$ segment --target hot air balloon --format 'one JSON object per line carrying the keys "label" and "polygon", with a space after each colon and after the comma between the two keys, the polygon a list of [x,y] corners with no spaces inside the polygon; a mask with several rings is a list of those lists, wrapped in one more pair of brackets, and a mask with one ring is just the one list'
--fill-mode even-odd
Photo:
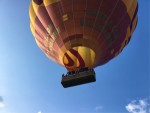
{"label": "hot air balloon", "polygon": [[30,25],[31,31],[35,38],[35,40],[40,49],[45,53],[48,58],[57,63],[63,66],[68,70],[67,74],[63,75],[61,83],[65,88],[68,87],[77,85],[96,81],[94,69],[95,67],[100,66],[106,63],[118,55],[129,42],[134,31],[136,27],[138,18],[137,15],[138,8],[138,4],[137,0],[31,0],[30,9],[29,7]]}

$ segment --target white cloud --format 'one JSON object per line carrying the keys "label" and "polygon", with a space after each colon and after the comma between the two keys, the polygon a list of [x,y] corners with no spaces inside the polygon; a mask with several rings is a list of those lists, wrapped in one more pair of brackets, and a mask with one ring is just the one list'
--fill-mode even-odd
{"label": "white cloud", "polygon": [[97,111],[101,110],[103,107],[101,106],[96,106],[95,109]]}
{"label": "white cloud", "polygon": [[2,97],[0,95],[0,109],[4,108],[5,106],[4,102]]}
{"label": "white cloud", "polygon": [[40,110],[38,113],[42,113]]}
{"label": "white cloud", "polygon": [[130,113],[150,113],[150,102],[149,104],[150,100],[150,99],[142,99],[140,100],[134,100],[129,103],[126,107],[126,110]]}

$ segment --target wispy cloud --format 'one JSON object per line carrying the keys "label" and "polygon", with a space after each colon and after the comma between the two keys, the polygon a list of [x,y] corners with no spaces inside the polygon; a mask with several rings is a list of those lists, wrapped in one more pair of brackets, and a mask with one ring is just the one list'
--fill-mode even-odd
{"label": "wispy cloud", "polygon": [[126,106],[126,110],[130,113],[150,113],[150,98],[146,98],[148,99],[134,100],[132,101]]}
{"label": "wispy cloud", "polygon": [[0,95],[0,109],[4,108],[5,106],[4,102],[2,97]]}
{"label": "wispy cloud", "polygon": [[99,111],[99,110],[103,109],[103,107],[99,105],[100,106],[96,106],[95,109],[95,111]]}

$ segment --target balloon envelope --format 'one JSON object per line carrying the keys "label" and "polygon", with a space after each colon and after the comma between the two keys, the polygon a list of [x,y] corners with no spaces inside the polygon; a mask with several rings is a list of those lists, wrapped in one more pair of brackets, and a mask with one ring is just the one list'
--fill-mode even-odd
{"label": "balloon envelope", "polygon": [[48,57],[55,62],[66,67],[70,71],[79,69],[83,67],[87,67],[91,68],[102,65],[106,63],[110,60],[118,55],[129,42],[137,23],[137,15],[138,5],[137,0],[31,0],[29,12],[30,18],[30,27],[33,34],[35,38],[37,44]]}

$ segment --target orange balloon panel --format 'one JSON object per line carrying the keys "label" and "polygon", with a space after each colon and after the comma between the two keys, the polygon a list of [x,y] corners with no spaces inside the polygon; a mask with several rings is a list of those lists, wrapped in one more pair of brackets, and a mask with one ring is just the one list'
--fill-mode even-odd
{"label": "orange balloon panel", "polygon": [[134,31],[137,23],[137,17],[138,5],[137,0],[32,0],[30,6],[29,12],[30,18],[30,27],[38,45],[49,58],[54,61],[61,65],[65,66],[69,70],[73,70],[84,67],[94,67],[99,66],[106,63],[113,58],[118,55],[129,42]]}

